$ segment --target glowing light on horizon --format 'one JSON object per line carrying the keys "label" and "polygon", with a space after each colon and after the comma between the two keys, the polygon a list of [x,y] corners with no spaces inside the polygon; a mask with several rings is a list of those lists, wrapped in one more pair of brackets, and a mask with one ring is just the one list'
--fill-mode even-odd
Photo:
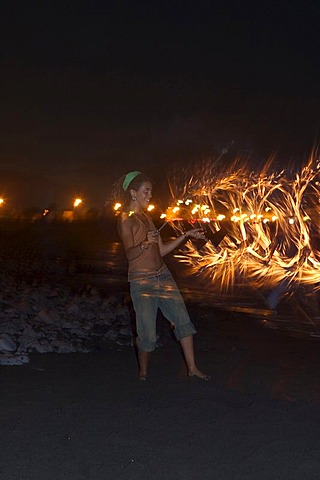
{"label": "glowing light on horizon", "polygon": [[73,206],[76,207],[77,207],[82,203],[82,199],[78,198],[77,197],[74,201]]}

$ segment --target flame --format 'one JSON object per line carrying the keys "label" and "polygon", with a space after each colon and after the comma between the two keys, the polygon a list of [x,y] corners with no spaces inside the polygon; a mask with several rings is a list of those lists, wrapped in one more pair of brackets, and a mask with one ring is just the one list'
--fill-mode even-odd
{"label": "flame", "polygon": [[[192,224],[199,221],[204,222],[213,234],[224,227],[226,234],[217,246],[209,240],[199,252],[191,241],[185,245],[183,254],[179,256],[179,260],[188,263],[194,272],[205,276],[222,289],[233,287],[236,278],[243,277],[257,287],[267,286],[272,288],[285,278],[290,282],[314,286],[316,290],[320,288],[320,210],[320,164],[313,153],[310,157],[306,165],[293,175],[283,170],[277,173],[271,170],[271,161],[267,162],[260,172],[253,172],[244,164],[235,164],[228,169],[214,169],[212,165],[205,165],[190,174],[182,172],[184,182],[171,186],[171,192],[178,191],[178,195],[173,200],[174,206],[179,202],[179,207],[168,207],[167,218],[175,222],[174,226],[179,232],[183,231],[182,219]],[[179,208],[180,219],[173,218]],[[188,200],[180,201],[181,197]]]}

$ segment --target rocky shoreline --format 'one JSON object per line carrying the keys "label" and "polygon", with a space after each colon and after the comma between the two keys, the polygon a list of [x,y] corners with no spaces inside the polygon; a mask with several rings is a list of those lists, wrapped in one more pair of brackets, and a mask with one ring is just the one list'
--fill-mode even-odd
{"label": "rocky shoreline", "polygon": [[47,283],[39,285],[36,281],[31,285],[21,282],[17,284],[13,281],[0,282],[1,289],[0,300],[1,307],[0,316],[0,365],[20,365],[28,362],[32,352],[46,353],[51,352],[63,353],[78,352],[86,353],[95,349],[98,343],[104,340],[110,340],[121,346],[131,345],[132,339],[130,304],[125,294],[105,295],[99,292],[97,288],[87,285],[76,290],[64,284],[54,285]]}

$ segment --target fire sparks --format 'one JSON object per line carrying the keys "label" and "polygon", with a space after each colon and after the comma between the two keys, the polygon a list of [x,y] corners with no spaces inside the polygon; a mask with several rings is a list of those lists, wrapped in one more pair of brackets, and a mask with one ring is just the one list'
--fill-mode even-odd
{"label": "fire sparks", "polygon": [[[203,228],[208,239],[207,243],[200,246],[191,241],[187,242],[178,256],[179,260],[188,264],[195,273],[206,276],[223,289],[231,288],[238,279],[245,277],[247,281],[258,287],[273,287],[284,280],[311,286],[315,289],[320,289],[320,162],[313,153],[306,165],[293,175],[285,171],[273,172],[269,161],[260,172],[254,172],[246,165],[235,164],[231,167],[217,169],[214,164],[200,166],[195,173],[180,172],[178,180],[174,175],[170,188],[174,202],[164,212],[160,212],[157,206],[148,206],[154,218],[165,220],[165,224],[169,223],[180,233],[193,226]],[[122,205],[118,203],[113,207],[117,214]]]}
{"label": "fire sparks", "polygon": [[209,166],[197,177],[193,174],[184,179],[184,183],[175,185],[170,189],[179,191],[179,198],[183,198],[182,192],[189,201],[175,201],[175,207],[167,210],[167,219],[172,220],[179,207],[179,217],[174,224],[177,231],[182,231],[186,220],[190,223],[200,225],[206,222],[208,237],[220,238],[220,241],[209,241],[199,250],[195,244],[188,242],[184,249],[184,254],[179,256],[180,260],[189,264],[194,272],[205,275],[222,288],[227,288],[233,285],[236,279],[243,276],[257,286],[274,286],[286,278],[291,282],[313,285],[318,290],[320,282],[320,194],[318,178],[320,174],[320,166],[312,157],[306,166],[292,177],[283,171],[279,173],[269,172],[267,166],[259,173],[253,173],[243,166],[232,170],[216,173]]}

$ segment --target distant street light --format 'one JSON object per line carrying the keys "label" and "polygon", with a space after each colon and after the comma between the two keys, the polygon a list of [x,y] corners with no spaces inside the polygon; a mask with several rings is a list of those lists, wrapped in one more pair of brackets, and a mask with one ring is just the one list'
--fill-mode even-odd
{"label": "distant street light", "polygon": [[78,198],[76,198],[73,204],[74,207],[78,207],[82,202],[82,199]]}

